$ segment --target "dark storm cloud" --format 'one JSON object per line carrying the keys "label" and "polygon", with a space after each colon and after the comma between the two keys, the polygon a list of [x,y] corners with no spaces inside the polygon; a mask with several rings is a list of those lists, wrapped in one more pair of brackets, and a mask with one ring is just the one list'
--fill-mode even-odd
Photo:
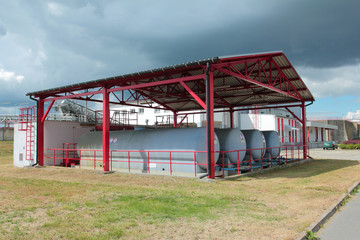
{"label": "dark storm cloud", "polygon": [[40,90],[73,83],[122,74],[217,56],[274,51],[284,51],[295,66],[318,68],[327,68],[358,64],[360,57],[360,48],[358,41],[360,34],[358,29],[360,2],[351,0],[347,1],[322,0],[268,1],[263,0],[247,1],[228,0],[222,1],[144,1],[30,1],[1,1],[0,18],[0,67],[19,75],[24,75],[24,80],[18,85],[5,82],[7,92],[15,92],[7,96],[22,102],[26,92]]}
{"label": "dark storm cloud", "polygon": [[359,61],[360,53],[359,41],[360,37],[360,32],[356,23],[360,22],[360,15],[358,11],[360,7],[360,1],[284,1],[274,9],[270,5],[268,15],[254,19],[239,18],[231,22],[224,22],[222,26],[206,30],[199,28],[195,34],[190,34],[175,38],[150,38],[142,42],[144,51],[153,50],[151,54],[165,62],[175,63],[174,58],[183,61],[189,61],[201,58],[217,56],[279,50],[284,51],[291,59],[294,64],[321,68],[326,67],[333,67],[354,64]]}

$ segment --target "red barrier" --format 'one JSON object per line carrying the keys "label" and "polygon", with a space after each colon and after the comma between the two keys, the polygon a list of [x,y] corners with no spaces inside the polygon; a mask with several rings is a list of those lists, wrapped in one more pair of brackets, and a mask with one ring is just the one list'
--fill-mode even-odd
{"label": "red barrier", "polygon": [[[221,172],[223,178],[225,175],[225,171],[232,171],[238,174],[248,171],[252,172],[257,168],[262,169],[289,163],[301,160],[303,145],[293,145],[280,147],[252,149],[248,149],[228,151],[216,151],[219,155],[219,159],[222,160],[220,164],[216,164],[216,169]],[[110,150],[109,157],[110,169],[114,171],[114,165],[124,163],[126,167],[120,169],[127,169],[128,173],[136,169],[131,167],[132,164],[146,164],[143,169],[150,173],[151,166],[156,164],[169,166],[169,174],[173,175],[174,171],[174,167],[188,165],[193,167],[194,176],[196,177],[198,172],[197,167],[199,166],[207,169],[207,163],[197,163],[197,154],[201,153],[205,155],[206,151],[159,151],[123,150]],[[60,166],[60,165],[67,166],[73,162],[81,168],[92,166],[89,169],[97,169],[97,164],[101,166],[103,161],[102,156],[102,149],[91,150],[81,149],[77,149],[75,144],[71,145],[75,148],[70,149],[69,144],[60,149],[53,148],[45,149],[44,160],[48,159],[47,165]],[[237,162],[226,162],[228,153],[237,152]],[[157,159],[151,155],[156,153],[161,153],[168,154],[168,159]],[[252,152],[260,149],[262,158],[257,159],[253,159]],[[250,155],[246,155],[242,161],[240,158],[240,152],[248,151]],[[173,157],[180,153],[189,160],[177,159]],[[273,156],[274,150],[281,152],[278,156]],[[141,154],[146,154],[146,157],[140,158]],[[91,165],[87,164],[86,162],[94,163]],[[138,158],[134,157],[136,153]],[[190,154],[194,156],[189,158]],[[120,156],[123,152],[123,157]],[[115,170],[120,168],[115,168]],[[142,170],[138,168],[137,170]]]}

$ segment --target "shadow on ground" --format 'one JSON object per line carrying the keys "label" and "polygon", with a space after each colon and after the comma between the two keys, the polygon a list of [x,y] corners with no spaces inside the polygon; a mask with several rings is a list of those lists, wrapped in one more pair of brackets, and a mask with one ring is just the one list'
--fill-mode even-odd
{"label": "shadow on ground", "polygon": [[[258,179],[271,178],[304,178],[311,177],[349,167],[354,167],[360,165],[359,161],[347,160],[312,160],[312,161],[289,166],[288,167],[271,169],[270,171],[256,172],[250,175],[245,176],[243,177],[250,178]],[[241,178],[229,179],[230,180],[240,180]]]}

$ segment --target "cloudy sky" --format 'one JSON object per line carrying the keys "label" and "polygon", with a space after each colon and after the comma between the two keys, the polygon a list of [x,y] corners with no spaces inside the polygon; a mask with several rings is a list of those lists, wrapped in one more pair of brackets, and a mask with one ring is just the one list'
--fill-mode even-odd
{"label": "cloudy sky", "polygon": [[316,102],[308,108],[308,114],[315,117],[320,116],[343,117],[349,112],[355,112],[360,109],[360,0],[295,0],[289,1],[269,0],[228,0],[216,1],[188,0],[176,1],[166,0],[140,1],[134,0],[110,1],[91,1],[69,0],[54,1],[38,0],[0,0],[0,114],[13,113],[13,107],[25,106],[33,103],[25,96],[26,92],[35,91],[85,81],[217,56],[273,51],[283,51],[287,56],[316,98]]}

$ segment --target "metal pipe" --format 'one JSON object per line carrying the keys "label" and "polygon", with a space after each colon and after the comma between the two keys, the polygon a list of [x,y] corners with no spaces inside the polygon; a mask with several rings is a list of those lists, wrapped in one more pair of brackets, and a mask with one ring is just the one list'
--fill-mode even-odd
{"label": "metal pipe", "polygon": [[199,178],[201,179],[206,177],[209,176],[209,173],[207,173],[205,174],[200,176]]}

